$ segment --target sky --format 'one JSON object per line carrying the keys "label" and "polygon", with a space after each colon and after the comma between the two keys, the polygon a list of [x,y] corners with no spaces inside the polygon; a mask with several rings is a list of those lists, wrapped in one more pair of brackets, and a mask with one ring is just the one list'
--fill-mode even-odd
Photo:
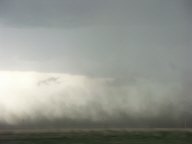
{"label": "sky", "polygon": [[[24,124],[40,127],[47,122],[46,126],[51,125],[55,127],[57,122],[64,126],[69,126],[80,125],[83,127],[92,126],[96,126],[108,123],[110,127],[125,125],[129,127],[147,127],[151,126],[178,127],[182,127],[183,119],[188,119],[192,116],[190,111],[191,99],[192,74],[191,57],[192,34],[191,27],[192,22],[191,13],[191,0],[72,0],[0,0],[0,111],[2,114],[0,117],[0,126],[10,125],[13,126],[24,126]],[[163,120],[166,114],[168,120]]]}

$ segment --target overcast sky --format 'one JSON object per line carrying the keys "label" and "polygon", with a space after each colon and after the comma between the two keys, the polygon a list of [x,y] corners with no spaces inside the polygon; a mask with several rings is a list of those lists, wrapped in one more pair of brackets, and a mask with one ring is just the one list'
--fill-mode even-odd
{"label": "overcast sky", "polygon": [[114,76],[125,75],[135,73],[150,76],[160,72],[165,76],[171,73],[180,71],[189,66],[186,62],[186,58],[189,48],[189,22],[190,18],[188,6],[188,1],[176,0],[169,0],[167,1],[157,0],[94,0],[12,0],[0,0],[0,60],[0,70],[29,70],[51,72],[59,72],[81,74],[87,74],[97,76]]}
{"label": "overcast sky", "polygon": [[[127,107],[121,108],[117,106],[124,105],[128,105],[133,112],[139,110],[135,107],[140,105],[144,100],[141,96],[150,91],[154,97],[154,101],[159,101],[159,106],[167,100],[163,99],[169,94],[174,95],[175,91],[178,87],[182,89],[178,95],[189,97],[191,96],[191,92],[189,84],[192,76],[191,53],[192,55],[192,35],[191,0],[0,0],[0,70],[5,72],[0,73],[1,83],[6,82],[7,92],[0,91],[0,96],[10,96],[8,100],[2,101],[2,105],[9,108],[9,112],[21,114],[25,106],[16,111],[14,108],[19,106],[18,100],[39,102],[35,108],[39,106],[39,110],[46,111],[39,98],[31,100],[28,96],[34,95],[38,96],[42,94],[44,95],[61,95],[67,91],[76,98],[78,96],[87,102],[85,108],[80,112],[85,113],[85,109],[93,104],[82,95],[91,95],[91,101],[106,108],[111,106],[115,109],[122,109],[127,112]],[[61,85],[53,85],[49,92],[43,91],[36,87],[36,83],[42,83],[46,84],[53,81],[57,83],[57,78],[61,76]],[[75,86],[75,90],[68,89],[62,85],[62,81],[72,81]],[[119,95],[120,102],[115,98],[106,105],[110,99],[111,89],[115,89],[112,95]],[[124,101],[123,97],[130,99],[131,96],[136,106],[129,106],[130,100]],[[52,98],[48,96],[44,103],[48,105],[52,102]],[[12,108],[8,102],[11,98],[15,104]],[[73,113],[71,108],[68,107],[69,117]],[[32,105],[28,113],[30,115],[34,109]],[[104,99],[98,99],[94,96],[98,94]],[[75,104],[79,110],[79,100],[73,100],[78,102]],[[69,104],[72,108],[74,102],[69,100]],[[55,102],[60,104],[60,96]],[[3,90],[5,85],[0,84],[0,88]],[[118,86],[124,82],[125,87]],[[14,84],[10,79],[10,75],[14,80]],[[103,110],[109,114],[108,108]],[[93,87],[88,87],[93,81]],[[25,95],[28,97],[18,97],[20,95]],[[101,78],[104,82],[97,82]],[[176,106],[177,102],[171,100]],[[61,114],[66,108],[61,109]],[[67,74],[69,74],[71,79],[69,80]],[[93,88],[101,90],[97,92]],[[10,89],[16,90],[11,93]],[[37,73],[31,75],[32,71]],[[109,82],[108,78],[114,80]],[[0,116],[1,123],[3,116]],[[131,91],[127,92],[127,89],[131,89]],[[54,113],[50,109],[49,113]],[[131,82],[136,79],[134,84]],[[79,80],[82,75],[84,77]],[[66,97],[64,99],[66,105]],[[51,108],[55,108],[53,104]],[[151,109],[151,107],[146,108]]]}

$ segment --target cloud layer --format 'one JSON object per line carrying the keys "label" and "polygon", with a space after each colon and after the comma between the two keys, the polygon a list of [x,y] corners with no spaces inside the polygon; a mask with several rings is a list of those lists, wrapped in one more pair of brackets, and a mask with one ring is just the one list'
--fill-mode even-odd
{"label": "cloud layer", "polygon": [[[1,71],[0,74],[1,81],[0,88],[0,96],[1,100],[0,105],[0,121],[1,125],[7,125],[26,127],[24,126],[32,127],[36,126],[41,127],[57,127],[59,122],[60,126],[74,127],[76,126],[81,127],[99,126],[101,127],[105,124],[111,126],[115,126],[119,127],[122,125],[129,127],[137,126],[148,127],[154,123],[155,126],[175,126],[179,127],[182,126],[183,118],[183,111],[188,110],[186,111],[190,112],[183,100],[187,98],[182,91],[183,91],[183,83],[161,83],[142,77],[138,77],[135,79],[130,79],[123,83],[118,83],[117,80],[110,78],[93,78],[81,75],[76,75],[53,73],[23,72],[15,72]],[[177,125],[172,124],[174,121]]]}
{"label": "cloud layer", "polygon": [[192,76],[191,55],[192,51],[191,46],[191,19],[191,4],[190,0],[171,0],[167,1],[157,0],[58,0],[0,0],[0,103],[0,126],[8,128],[9,126],[17,128],[66,127],[151,127],[183,127],[185,120],[190,121],[191,117],[191,88]]}

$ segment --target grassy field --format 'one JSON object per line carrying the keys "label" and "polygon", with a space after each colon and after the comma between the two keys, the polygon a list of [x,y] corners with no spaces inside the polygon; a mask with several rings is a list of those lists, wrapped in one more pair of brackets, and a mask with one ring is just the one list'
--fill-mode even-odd
{"label": "grassy field", "polygon": [[89,130],[83,129],[85,130],[31,130],[27,130],[1,131],[0,134],[0,144],[192,144],[192,130],[190,129],[110,129],[106,130],[102,129],[95,129]]}

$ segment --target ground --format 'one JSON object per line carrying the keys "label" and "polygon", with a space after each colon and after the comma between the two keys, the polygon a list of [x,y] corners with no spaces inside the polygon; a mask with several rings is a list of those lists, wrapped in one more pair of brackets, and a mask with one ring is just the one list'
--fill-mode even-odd
{"label": "ground", "polygon": [[72,129],[74,130],[11,130],[1,131],[0,134],[0,144],[192,144],[192,130],[190,129],[77,129],[79,130]]}

